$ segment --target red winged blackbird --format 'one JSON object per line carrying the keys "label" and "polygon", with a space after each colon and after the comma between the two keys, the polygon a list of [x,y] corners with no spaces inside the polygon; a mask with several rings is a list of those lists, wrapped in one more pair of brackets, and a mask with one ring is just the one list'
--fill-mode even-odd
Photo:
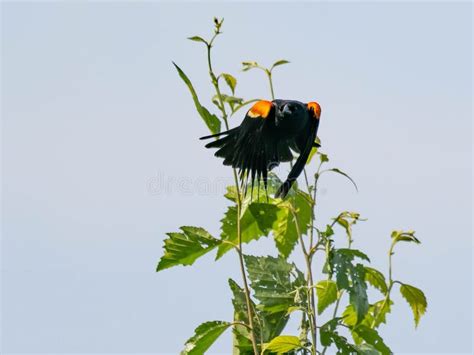
{"label": "red winged blackbird", "polygon": [[239,169],[241,181],[250,176],[253,188],[255,178],[259,184],[262,179],[266,190],[268,171],[281,163],[292,161],[293,157],[292,150],[300,154],[292,168],[286,180],[279,188],[275,196],[284,198],[297,178],[301,174],[313,146],[319,146],[315,143],[321,112],[320,105],[316,102],[303,103],[295,100],[277,100],[271,101],[258,101],[247,113],[241,125],[227,131],[199,138],[206,139],[224,136],[207,144],[205,148],[219,148],[214,156],[225,158],[223,164]]}

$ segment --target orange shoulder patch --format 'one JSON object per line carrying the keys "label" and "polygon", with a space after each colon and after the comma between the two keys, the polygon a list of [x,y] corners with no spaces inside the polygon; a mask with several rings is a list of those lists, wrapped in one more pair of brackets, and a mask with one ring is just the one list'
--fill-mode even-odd
{"label": "orange shoulder patch", "polygon": [[308,110],[313,114],[313,117],[319,120],[321,113],[321,109],[320,105],[316,102],[309,102],[307,105]]}
{"label": "orange shoulder patch", "polygon": [[260,117],[265,119],[266,118],[267,118],[269,114],[272,107],[272,103],[270,101],[262,100],[257,102],[256,102],[248,112],[248,116],[252,118],[256,118]]}

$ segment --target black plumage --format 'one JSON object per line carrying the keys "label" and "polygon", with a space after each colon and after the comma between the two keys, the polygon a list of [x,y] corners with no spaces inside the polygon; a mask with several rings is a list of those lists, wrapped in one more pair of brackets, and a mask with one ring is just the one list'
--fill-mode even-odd
{"label": "black plumage", "polygon": [[293,100],[280,100],[266,101],[262,100],[256,103],[247,113],[240,126],[218,134],[202,137],[204,139],[219,137],[218,139],[207,144],[205,148],[219,148],[214,155],[224,159],[224,165],[229,165],[239,170],[239,175],[242,183],[250,178],[253,187],[255,181],[259,184],[262,180],[266,190],[267,184],[268,171],[277,166],[282,162],[290,162],[293,158],[292,151],[300,153],[286,180],[279,188],[274,197],[285,198],[293,183],[302,172],[311,150],[315,143],[321,111],[319,104],[315,102],[305,103]]}

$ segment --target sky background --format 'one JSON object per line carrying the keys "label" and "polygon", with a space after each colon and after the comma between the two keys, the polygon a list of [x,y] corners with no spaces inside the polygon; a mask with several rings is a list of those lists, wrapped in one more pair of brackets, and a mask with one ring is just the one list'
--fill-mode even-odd
{"label": "sky background", "polygon": [[[317,217],[321,226],[342,210],[355,210],[369,219],[355,228],[355,247],[367,251],[374,266],[386,271],[391,229],[415,229],[423,245],[400,245],[394,257],[394,277],[425,290],[429,303],[427,314],[415,331],[410,309],[396,292],[388,327],[382,327],[382,335],[396,353],[471,353],[472,349],[472,47],[472,5],[468,3],[244,3],[74,2],[2,2],[2,232],[1,353],[146,353],[177,354],[198,324],[208,320],[231,320],[232,312],[227,278],[240,280],[236,255],[229,253],[216,264],[211,254],[201,259],[191,268],[178,267],[155,274],[166,232],[176,231],[181,225],[200,225],[216,235],[228,201],[222,198],[223,181],[231,181],[231,174],[197,138],[208,132],[195,111],[189,93],[170,64],[173,59],[190,76],[204,104],[213,95],[207,74],[204,47],[185,39],[191,35],[210,36],[213,16],[225,17],[223,34],[217,41],[214,54],[215,71],[235,73],[238,80],[237,94],[248,98],[269,98],[268,86],[261,72],[240,72],[240,61],[254,59],[265,66],[282,57],[292,62],[275,70],[276,97],[320,102],[323,111],[319,134],[332,165],[349,173],[359,185],[359,194],[341,177],[327,175],[322,181]],[[270,238],[252,243],[245,250],[254,254],[276,254]],[[225,333],[209,353],[228,353],[230,333]],[[239,114],[230,124],[238,125],[242,118]],[[287,332],[296,331],[296,322],[292,322]],[[287,166],[278,171],[285,176]]]}

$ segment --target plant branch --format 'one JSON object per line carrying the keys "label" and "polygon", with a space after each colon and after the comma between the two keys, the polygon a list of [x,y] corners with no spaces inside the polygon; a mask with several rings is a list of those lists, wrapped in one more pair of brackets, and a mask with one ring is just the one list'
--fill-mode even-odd
{"label": "plant branch", "polygon": [[295,223],[296,230],[305,260],[308,274],[307,277],[308,294],[309,304],[308,314],[310,322],[310,328],[312,340],[312,346],[313,354],[317,354],[317,338],[316,331],[317,327],[316,318],[316,313],[314,292],[313,283],[313,278],[311,264],[311,257],[306,248],[302,236],[299,226],[297,218],[296,213],[292,206],[291,210]]}
{"label": "plant branch", "polygon": [[270,89],[271,93],[272,100],[274,100],[275,99],[273,83],[272,76],[272,72],[270,70],[266,69],[265,71],[267,75],[269,82]]}
{"label": "plant branch", "polygon": [[[248,283],[244,264],[242,248],[241,221],[240,222],[242,205],[241,194],[237,173],[235,168],[233,168],[233,173],[237,196],[237,222],[236,220],[237,228],[238,248],[236,248],[238,255],[241,273],[243,281],[244,290],[247,308],[247,313],[250,330],[250,333],[253,350],[255,355],[259,354],[257,345],[253,320],[253,312]],[[218,80],[212,68],[211,52],[212,44],[219,33],[217,30],[207,46],[207,54],[209,74],[217,95],[219,102],[218,106],[221,111],[223,120],[225,124],[226,129],[229,130],[228,119],[227,113],[225,109],[223,98],[219,87]]]}
{"label": "plant branch", "polygon": [[390,247],[388,255],[389,263],[389,283],[386,295],[385,296],[384,300],[380,308],[380,312],[379,313],[375,307],[374,312],[374,318],[371,325],[371,328],[374,328],[382,313],[382,311],[386,305],[390,300],[390,295],[394,284],[398,282],[399,281],[394,281],[392,277],[392,255],[394,254],[393,250],[397,241],[394,239]]}

